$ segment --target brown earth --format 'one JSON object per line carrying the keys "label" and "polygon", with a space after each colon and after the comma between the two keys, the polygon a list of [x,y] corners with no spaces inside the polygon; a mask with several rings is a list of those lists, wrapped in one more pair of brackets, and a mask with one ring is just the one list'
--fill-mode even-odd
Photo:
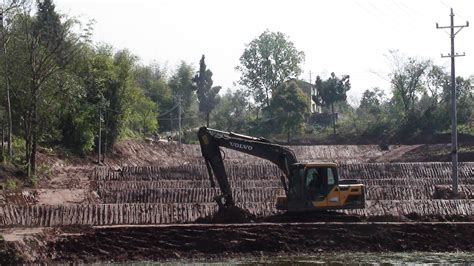
{"label": "brown earth", "polygon": [[237,258],[252,256],[291,254],[316,254],[324,252],[393,252],[416,251],[443,252],[474,251],[474,247],[471,242],[474,236],[474,225],[470,223],[322,223],[297,224],[285,224],[203,225],[163,226],[96,228],[91,230],[81,230],[81,234],[58,231],[53,240],[45,240],[46,259],[41,261],[67,262],[128,261],[146,261],[183,260],[188,259],[207,260],[219,258]]}
{"label": "brown earth", "polygon": [[[407,146],[410,147],[416,146],[416,148],[411,150],[399,157],[397,161],[404,162],[449,162],[452,160],[451,155],[451,144],[431,144],[427,145],[419,145]],[[474,162],[474,143],[463,143],[459,145],[458,152],[458,162]]]}
{"label": "brown earth", "polygon": [[[279,222],[280,224],[262,223],[247,225],[232,225],[130,226],[93,228],[86,226],[65,227],[23,232],[20,228],[0,229],[4,241],[0,240],[0,265],[14,262],[85,261],[124,261],[204,259],[284,254],[357,251],[366,252],[405,251],[474,251],[471,241],[474,236],[472,217],[420,216],[414,214],[397,217],[343,217],[339,220],[333,218],[327,219],[301,218],[278,216],[259,220],[259,222]],[[102,184],[90,177],[97,166],[95,156],[79,158],[64,152],[55,152],[43,149],[37,161],[43,166],[37,188],[16,192],[6,203],[18,205],[70,205],[74,207],[103,202],[97,186]],[[318,160],[322,159],[353,163],[362,162],[404,162],[449,161],[449,145],[435,145],[391,146],[389,151],[379,151],[376,145],[352,145],[295,147],[298,156],[304,160]],[[199,146],[141,141],[126,141],[116,146],[114,154],[106,159],[104,165],[120,175],[125,167],[145,166],[176,167],[201,165],[202,161]],[[391,186],[373,187],[369,195],[410,195],[403,190],[388,191]],[[226,150],[226,160],[238,166],[244,162],[250,162],[247,156]],[[473,145],[460,147],[460,161],[474,161]],[[391,179],[381,181],[371,177],[367,182],[398,181],[393,187],[411,189],[400,186],[405,179],[392,179],[391,167],[385,174]],[[125,193],[111,189],[109,181],[104,181],[102,195]],[[449,191],[442,186],[436,188],[436,198],[449,198]],[[152,176],[147,176],[142,181],[118,180],[136,185],[146,181],[145,187],[152,184]],[[303,222],[313,221],[324,221],[320,223],[300,224],[286,224],[296,220]],[[143,189],[136,189],[140,194],[138,200],[148,199]],[[266,164],[263,160],[250,159],[253,164]],[[439,178],[445,172],[439,172],[429,179]],[[403,223],[368,223],[367,221],[398,222]],[[179,179],[168,179],[171,183],[185,182]],[[429,223],[432,221],[451,221],[451,223]],[[172,175],[190,175],[185,172]],[[15,169],[9,169],[8,173],[13,174]],[[464,186],[471,192],[472,186]],[[156,194],[154,190],[150,190],[151,196]],[[244,176],[250,180],[254,176]],[[205,179],[188,180],[194,182]],[[467,223],[455,223],[463,220]]]}
{"label": "brown earth", "polygon": [[[377,145],[349,145],[327,146],[293,146],[299,158],[303,160],[333,160],[339,162],[445,162],[450,161],[450,144],[425,144],[421,145],[398,145],[390,146],[390,151],[379,151]],[[128,140],[117,144],[112,155],[107,157],[102,165],[114,169],[119,169],[124,166],[144,166],[149,165],[172,166],[201,163],[202,159],[198,145],[179,145],[175,143],[167,143],[137,140]],[[98,166],[96,155],[81,157],[74,155],[63,150],[40,149],[38,156],[39,174],[41,178],[36,187],[43,189],[88,189],[90,185],[89,176],[92,170]],[[474,143],[460,144],[459,155],[459,161],[474,161]],[[0,166],[0,183],[8,177],[14,177],[20,174],[13,166]],[[227,161],[238,160],[240,164],[242,159],[256,162],[255,158],[237,152],[226,150]],[[268,163],[264,160],[256,159],[261,163]],[[85,199],[91,195],[84,195]]]}

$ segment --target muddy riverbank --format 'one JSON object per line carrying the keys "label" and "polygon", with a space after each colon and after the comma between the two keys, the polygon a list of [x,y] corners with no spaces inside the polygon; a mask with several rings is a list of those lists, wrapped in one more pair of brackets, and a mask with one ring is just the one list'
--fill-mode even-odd
{"label": "muddy riverbank", "polygon": [[[128,226],[83,228],[62,228],[48,229],[44,232],[36,235],[37,241],[28,240],[21,245],[9,245],[9,256],[19,261],[32,262],[96,262],[115,261],[119,262],[132,261],[164,261],[180,259],[219,259],[238,258],[252,256],[274,256],[336,252],[456,252],[461,251],[470,252],[474,251],[474,246],[471,241],[474,237],[474,223],[459,222],[443,223],[416,222],[412,223],[306,223],[274,224],[270,223],[233,225]],[[37,256],[31,260],[23,252],[37,252]],[[26,248],[29,242],[35,245]]]}

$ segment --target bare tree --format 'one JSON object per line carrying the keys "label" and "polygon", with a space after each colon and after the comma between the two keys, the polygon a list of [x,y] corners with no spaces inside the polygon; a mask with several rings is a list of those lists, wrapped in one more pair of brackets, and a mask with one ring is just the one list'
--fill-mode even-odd
{"label": "bare tree", "polygon": [[[1,52],[3,52],[4,61],[3,68],[3,73],[5,84],[5,92],[6,96],[5,101],[5,106],[7,117],[7,149],[9,159],[13,156],[12,143],[12,124],[11,95],[10,78],[8,71],[8,54],[7,45],[11,37],[9,28],[11,19],[18,13],[18,9],[25,4],[25,0],[6,0],[3,4],[0,10],[1,23],[0,24],[0,42],[3,49],[0,49]],[[3,128],[2,126],[2,148],[3,146]]]}

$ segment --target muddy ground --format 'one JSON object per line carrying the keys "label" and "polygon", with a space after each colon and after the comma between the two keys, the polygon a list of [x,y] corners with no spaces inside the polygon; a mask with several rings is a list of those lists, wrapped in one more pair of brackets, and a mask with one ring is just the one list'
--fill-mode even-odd
{"label": "muddy ground", "polygon": [[[327,252],[398,252],[417,251],[440,252],[474,251],[474,246],[471,241],[474,237],[474,225],[470,223],[314,223],[302,224],[295,223],[291,224],[255,224],[233,225],[200,225],[88,228],[81,228],[78,233],[73,229],[57,228],[49,231],[49,237],[43,236],[42,244],[36,247],[43,253],[36,262],[100,262],[111,261],[122,262],[129,261],[204,260],[238,258],[253,256],[264,256],[308,254],[314,255]],[[14,258],[19,261],[24,260],[21,256]]]}
{"label": "muddy ground", "polygon": [[[376,201],[372,205],[396,215],[357,217],[353,219],[301,219],[274,217],[258,220],[259,224],[243,225],[162,225],[132,226],[128,223],[108,227],[74,226],[60,226],[41,228],[25,225],[22,212],[33,221],[43,218],[51,220],[72,216],[71,221],[82,221],[86,214],[98,214],[105,203],[130,206],[152,204],[185,205],[214,204],[205,171],[197,171],[203,166],[199,146],[137,141],[127,141],[117,146],[114,155],[106,160],[104,173],[109,175],[93,177],[92,173],[96,170],[95,157],[78,158],[63,152],[43,151],[38,161],[49,169],[35,187],[16,192],[12,198],[5,197],[10,220],[21,221],[6,228],[0,228],[0,265],[15,262],[127,261],[200,260],[252,256],[356,251],[362,252],[409,251],[473,251],[474,228],[472,204],[461,203],[463,216],[437,216],[397,215],[406,209],[403,202],[431,202],[434,197],[432,192],[440,186],[444,189],[449,183],[446,169],[440,166],[391,164],[397,162],[449,161],[449,145],[440,144],[432,145],[392,146],[389,151],[380,151],[376,145],[353,145],[292,147],[300,158],[306,161],[333,160],[342,163],[391,163],[386,165],[363,165],[355,170],[354,165],[346,167],[350,172],[373,173],[363,179],[368,188],[367,197]],[[260,159],[254,160],[233,151],[226,151],[227,164],[234,165],[230,175],[235,175],[232,184],[239,188],[236,198],[266,208],[279,187],[279,183],[269,178],[268,163]],[[472,196],[473,173],[468,164],[463,169],[461,190]],[[460,161],[474,161],[474,149],[460,147]],[[457,202],[435,201],[437,209],[443,210]],[[424,213],[432,213],[430,204],[418,204]],[[149,167],[165,167],[163,171],[146,173]],[[106,218],[116,218],[125,213],[118,208],[118,213]],[[73,211],[82,210],[89,205],[93,206],[75,216]],[[52,212],[38,212],[38,205]],[[242,168],[249,161],[256,167]],[[65,214],[59,213],[60,206],[69,211]],[[262,180],[255,180],[255,174],[260,172]],[[309,224],[287,224],[294,221],[305,222]],[[137,212],[136,217],[147,218],[143,213]],[[166,212],[173,220],[177,214]],[[379,170],[377,175],[370,167]],[[402,169],[403,176],[396,175]]]}

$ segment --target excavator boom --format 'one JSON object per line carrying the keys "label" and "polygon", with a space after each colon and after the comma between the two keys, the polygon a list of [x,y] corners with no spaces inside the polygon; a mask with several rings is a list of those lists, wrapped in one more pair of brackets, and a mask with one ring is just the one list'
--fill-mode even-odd
{"label": "excavator boom", "polygon": [[240,134],[201,127],[198,132],[198,138],[200,143],[202,154],[204,158],[211,181],[211,185],[214,186],[214,177],[216,178],[222,193],[223,202],[218,200],[218,204],[230,205],[234,204],[232,193],[221,153],[220,147],[223,147],[241,152],[271,161],[281,169],[287,178],[290,176],[290,166],[298,162],[293,151],[283,146],[273,144],[263,138],[257,138]]}

